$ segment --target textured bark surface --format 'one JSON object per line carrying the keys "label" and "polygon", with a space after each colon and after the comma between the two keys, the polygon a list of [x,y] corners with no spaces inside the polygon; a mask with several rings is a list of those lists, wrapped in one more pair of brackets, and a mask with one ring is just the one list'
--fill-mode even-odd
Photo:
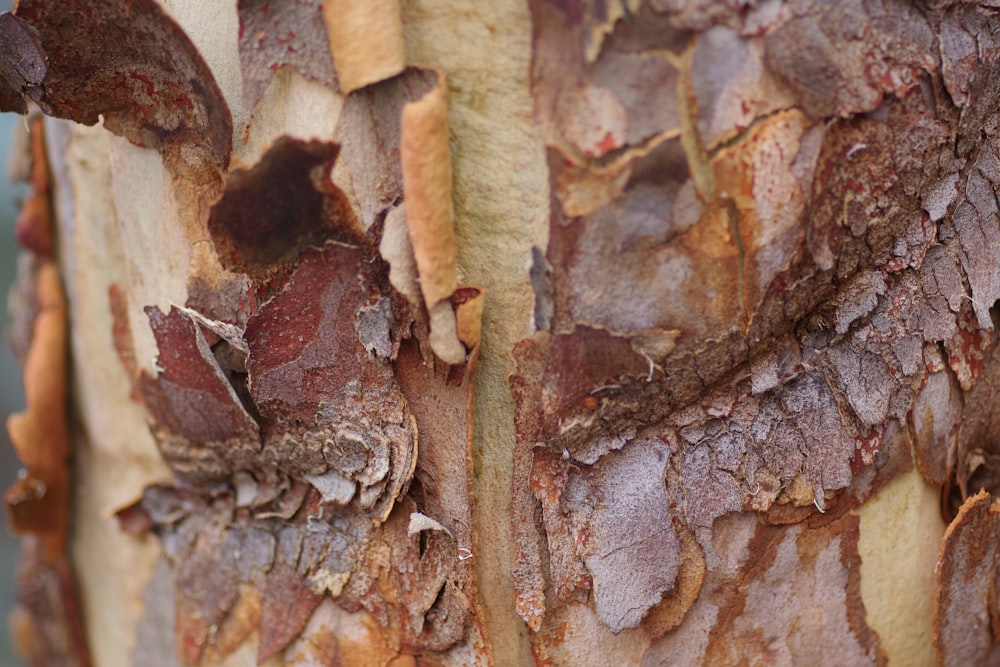
{"label": "textured bark surface", "polygon": [[[27,551],[19,632],[34,664],[84,663],[81,621],[96,665],[463,664],[986,664],[995,655],[998,458],[996,301],[1000,300],[1000,149],[994,111],[1000,103],[1000,13],[988,3],[796,0],[755,2],[530,0],[526,3],[243,1],[222,9],[179,0],[83,4],[25,0],[0,22],[0,106],[105,126],[94,130],[52,119],[34,133],[36,159],[47,147],[51,174],[36,168],[18,237],[33,254],[57,256],[67,297],[74,463],[72,487],[63,464],[69,443],[42,461],[18,445],[29,474],[7,498],[13,523],[43,547]],[[27,352],[25,383],[39,382],[33,361],[64,329],[49,325],[54,265],[35,262],[25,272],[18,345]],[[73,488],[72,527],[39,525],[34,507]],[[55,389],[28,407],[27,417],[61,429]],[[73,587],[66,550],[78,574],[82,613],[50,603]],[[52,208],[59,225],[54,238],[39,224]]]}
{"label": "textured bark surface", "polygon": [[[992,485],[984,442],[991,442],[993,318],[997,275],[997,147],[979,103],[995,97],[996,62],[978,31],[999,20],[993,10],[965,5],[923,9],[902,3],[768,3],[740,9],[708,4],[630,6],[620,15],[590,5],[533,2],[535,116],[547,139],[553,203],[549,246],[536,256],[536,319],[546,331],[517,346],[514,386],[519,418],[515,490],[518,517],[518,612],[538,633],[533,645],[543,654],[556,642],[563,660],[592,650],[593,636],[554,642],[590,612],[614,634],[633,628],[630,648],[652,664],[683,653],[686,663],[752,663],[768,655],[780,662],[880,663],[885,660],[854,581],[858,542],[847,513],[914,462],[929,483],[943,484],[946,519],[967,493]],[[701,591],[681,626],[667,634],[647,621],[686,589],[681,534],[692,531],[709,563]],[[769,567],[781,568],[788,591],[751,603]],[[796,572],[839,593],[808,601],[794,593]],[[734,514],[754,512],[760,524],[742,540],[724,537]],[[816,613],[793,628],[780,626],[789,607]],[[971,663],[986,659],[989,641],[964,657]],[[760,645],[739,629],[745,624],[770,639]],[[992,566],[985,563],[966,576],[991,579]],[[798,544],[786,561],[784,544]]]}

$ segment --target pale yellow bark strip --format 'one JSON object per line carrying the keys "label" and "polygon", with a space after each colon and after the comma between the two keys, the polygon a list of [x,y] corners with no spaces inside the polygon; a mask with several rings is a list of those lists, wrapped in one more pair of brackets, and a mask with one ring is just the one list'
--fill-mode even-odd
{"label": "pale yellow bark strip", "polygon": [[[122,532],[109,514],[136,498],[148,484],[171,480],[170,472],[162,460],[147,426],[145,409],[130,398],[131,380],[115,349],[108,291],[111,284],[117,283],[129,294],[130,316],[149,330],[134,288],[167,276],[164,256],[181,243],[162,243],[160,254],[147,256],[146,267],[155,266],[156,270],[131,274],[123,244],[142,235],[141,217],[128,218],[133,227],[120,226],[115,204],[109,148],[116,140],[98,126],[89,128],[61,120],[46,119],[45,127],[54,187],[54,198],[62,272],[70,321],[69,341],[72,363],[72,395],[77,422],[74,437],[71,553],[78,579],[81,608],[94,665],[129,665],[136,640],[134,625],[143,612],[141,592],[161,551],[158,541],[153,535],[138,540]],[[122,162],[118,167],[119,178],[133,178],[125,188],[134,189],[136,202],[144,196],[151,213],[146,219],[152,229],[183,234],[182,225],[159,225],[163,197],[161,180],[148,178],[150,172]],[[150,158],[149,153],[123,142],[141,159]],[[140,356],[140,363],[152,358],[153,352]]]}
{"label": "pale yellow bark strip", "polygon": [[334,65],[340,88],[344,94],[401,73],[405,67],[405,54],[402,25],[398,0],[323,0],[323,9]]}
{"label": "pale yellow bark strip", "polygon": [[861,592],[867,614],[867,623],[879,633],[881,643],[891,663],[917,667],[934,665],[934,656],[931,645],[934,593],[936,583],[934,568],[945,527],[940,518],[938,489],[926,483],[918,471],[914,470],[898,476],[855,512],[861,519],[858,549],[862,559],[861,576]]}

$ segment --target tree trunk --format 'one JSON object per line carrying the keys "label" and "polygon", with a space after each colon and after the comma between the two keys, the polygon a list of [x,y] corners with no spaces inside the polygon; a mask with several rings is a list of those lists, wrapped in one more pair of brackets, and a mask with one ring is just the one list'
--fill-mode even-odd
{"label": "tree trunk", "polygon": [[14,634],[31,665],[502,665],[985,664],[996,658],[1000,521],[1000,422],[993,417],[1000,366],[995,305],[1000,296],[1000,160],[994,111],[1000,103],[1000,14],[986,2],[671,2],[376,0],[51,2],[26,0],[0,22],[0,109],[32,112],[31,188],[17,234],[28,250],[16,299],[28,408],[8,425],[26,473],[6,496],[11,524],[26,537]]}

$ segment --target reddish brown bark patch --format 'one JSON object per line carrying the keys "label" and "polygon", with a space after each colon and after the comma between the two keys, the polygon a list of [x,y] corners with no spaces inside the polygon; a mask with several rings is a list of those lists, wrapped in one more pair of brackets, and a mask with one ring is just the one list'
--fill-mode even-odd
{"label": "reddish brown bark patch", "polygon": [[394,378],[389,358],[393,353],[392,310],[371,279],[364,275],[371,266],[363,249],[331,242],[322,249],[303,252],[285,287],[248,320],[245,337],[250,350],[247,365],[252,400],[269,425],[265,435],[264,460],[293,475],[323,475],[331,470],[359,485],[358,502],[376,517],[383,518],[411,475],[415,457],[416,435],[406,403]]}
{"label": "reddish brown bark patch", "polygon": [[313,611],[322,599],[322,595],[311,588],[307,582],[295,571],[302,547],[302,534],[294,528],[286,528],[279,533],[274,565],[263,578],[262,597],[260,620],[260,642],[257,659],[259,665],[264,663],[298,636]]}
{"label": "reddish brown bark patch", "polygon": [[174,470],[193,479],[220,478],[246,466],[260,447],[259,426],[243,404],[218,363],[202,330],[190,316],[174,307],[166,315],[154,306],[146,309],[160,352],[157,362],[161,370],[155,378],[144,371],[139,378],[138,387],[151,416],[161,453]]}
{"label": "reddish brown bark patch", "polygon": [[930,373],[915,399],[911,420],[914,439],[914,458],[925,479],[930,483],[940,485],[946,483],[948,471],[948,453],[955,436],[961,411],[961,394],[952,375],[942,371]]}
{"label": "reddish brown bark patch", "polygon": [[283,290],[261,307],[259,312],[248,320],[246,338],[250,351],[248,369],[253,377],[252,392],[255,401],[262,413],[272,418],[283,412],[296,419],[315,421],[317,402],[335,399],[352,381],[366,387],[378,386],[375,380],[384,366],[369,356],[355,331],[355,322],[361,309],[377,296],[360,274],[364,253],[358,247],[330,244],[322,250],[310,250],[302,255],[296,269]]}
{"label": "reddish brown bark patch", "polygon": [[227,105],[207,65],[184,32],[153,0],[96,4],[83,0],[52,3],[35,0],[19,2],[15,15],[34,30],[47,57],[48,68],[44,78],[30,94],[48,114],[93,126],[103,114],[105,127],[139,145],[163,149],[183,143],[201,147],[212,165],[225,168],[231,149],[232,122]]}
{"label": "reddish brown bark patch", "polygon": [[177,588],[175,624],[176,653],[185,664],[197,664],[204,650],[211,641],[212,628],[221,624],[236,601],[238,594],[238,572],[232,559],[219,557],[222,553],[238,551],[240,541],[231,539],[234,535],[226,532],[224,524],[214,523],[200,534],[191,553],[179,563],[176,584]]}
{"label": "reddish brown bark patch", "polygon": [[[472,499],[472,410],[475,370],[478,357],[478,345],[471,345],[470,361],[463,367],[448,367],[437,361],[425,362],[415,340],[401,346],[395,371],[413,414],[420,437],[419,460],[409,494],[420,513],[438,522],[446,531],[426,530],[418,534],[406,536],[412,546],[415,537],[416,553],[411,545],[406,551],[421,559],[414,586],[401,580],[404,590],[412,588],[405,596],[412,636],[406,641],[414,646],[443,649],[467,635],[480,652],[479,659],[485,659],[486,633],[477,621],[481,619],[473,563],[475,542]],[[474,290],[467,288],[464,295]]]}
{"label": "reddish brown bark patch", "polygon": [[409,496],[399,503],[398,508],[381,527],[378,540],[370,545],[355,577],[351,581],[345,593],[366,609],[386,627],[387,639],[396,636],[402,645],[412,651],[443,651],[466,637],[474,606],[468,594],[473,591],[459,583],[470,575],[461,570],[471,569],[471,563],[460,559],[459,547],[453,535],[446,530],[409,531],[410,517],[417,509],[415,502]]}
{"label": "reddish brown bark patch", "polygon": [[[511,518],[515,560],[512,577],[516,589],[515,610],[533,632],[542,627],[546,609],[545,589],[546,577],[543,564],[548,556],[544,540],[545,532],[537,512],[537,506],[532,487],[533,457],[531,445],[541,439],[542,426],[540,409],[541,388],[536,379],[544,371],[545,357],[539,345],[533,340],[522,340],[514,347],[514,354],[518,362],[518,372],[509,377],[515,407],[514,424],[517,439],[513,454]],[[576,582],[566,582],[556,574],[556,585],[563,590],[571,590],[576,587]],[[577,565],[577,573],[583,570]]]}
{"label": "reddish brown bark patch", "polygon": [[300,253],[308,247],[319,246],[329,239],[355,243],[363,240],[363,233],[357,229],[354,215],[342,192],[330,180],[330,174],[340,149],[336,144],[314,141],[309,142],[284,136],[279,138],[255,166],[249,169],[236,169],[229,175],[223,197],[212,209],[208,225],[220,261],[229,270],[246,273],[253,278],[265,278],[281,269],[290,267]]}

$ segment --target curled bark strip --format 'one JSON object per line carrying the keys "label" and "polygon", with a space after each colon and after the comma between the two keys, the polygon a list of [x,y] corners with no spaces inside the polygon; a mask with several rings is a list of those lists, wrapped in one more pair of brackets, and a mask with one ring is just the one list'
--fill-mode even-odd
{"label": "curled bark strip", "polygon": [[[46,557],[55,557],[64,549],[67,518],[65,470],[70,450],[69,435],[65,420],[66,366],[66,306],[55,265],[47,263],[40,267],[38,275],[38,312],[34,325],[34,333],[24,369],[24,384],[27,407],[25,412],[13,414],[7,420],[8,432],[19,458],[26,467],[26,472],[7,495],[7,506],[12,525],[17,531],[51,533],[50,548],[46,550]],[[28,486],[37,486],[37,492],[28,494]]]}
{"label": "curled bark strip", "polygon": [[458,337],[455,315],[450,303],[445,300],[436,304],[429,309],[430,329],[429,340],[432,350],[445,362],[453,365],[460,364],[465,361],[465,350]]}
{"label": "curled bark strip", "polygon": [[67,361],[66,304],[55,265],[48,261],[39,267],[37,278],[38,311],[33,326],[33,336],[24,367],[24,387],[27,409],[8,418],[7,429],[18,456],[25,467],[16,483],[4,496],[11,528],[25,537],[17,585],[18,608],[14,622],[15,641],[25,658],[32,664],[90,665],[75,589],[66,552],[69,522],[69,478],[68,461],[71,449],[69,431],[66,421]]}
{"label": "curled bark strip", "polygon": [[938,585],[935,604],[933,644],[938,665],[964,664],[987,664],[996,654],[995,641],[998,619],[996,593],[997,566],[1000,561],[1000,552],[997,547],[1000,536],[1000,506],[987,491],[982,490],[964,502],[958,515],[948,528],[942,542],[936,570]]}
{"label": "curled bark strip", "polygon": [[439,83],[419,100],[407,104],[402,112],[401,160],[403,169],[406,218],[417,262],[424,298],[429,307],[451,296],[457,287],[456,255],[452,201],[452,179],[446,94],[443,77],[439,77]]}
{"label": "curled bark strip", "polygon": [[419,100],[409,103],[403,108],[400,152],[403,172],[404,203],[409,234],[417,264],[421,289],[431,322],[430,346],[440,358],[451,365],[465,361],[465,350],[458,340],[454,313],[448,301],[458,286],[452,200],[452,179],[446,93],[443,76],[439,76],[438,84]]}
{"label": "curled bark strip", "polygon": [[373,83],[387,79],[402,72],[405,67],[405,53],[401,15],[398,0],[323,0],[322,5],[335,68],[341,89],[345,94]]}
{"label": "curled bark strip", "polygon": [[30,177],[31,193],[26,200],[16,221],[15,236],[20,245],[39,255],[47,257],[51,256],[53,248],[53,233],[51,217],[51,206],[49,198],[49,176],[48,165],[45,154],[45,141],[41,116],[35,116],[30,123],[30,144],[31,166]]}
{"label": "curled bark strip", "polygon": [[459,339],[467,348],[472,349],[478,347],[481,337],[481,324],[485,291],[474,287],[462,287],[457,290],[454,299],[456,306],[457,334]]}

